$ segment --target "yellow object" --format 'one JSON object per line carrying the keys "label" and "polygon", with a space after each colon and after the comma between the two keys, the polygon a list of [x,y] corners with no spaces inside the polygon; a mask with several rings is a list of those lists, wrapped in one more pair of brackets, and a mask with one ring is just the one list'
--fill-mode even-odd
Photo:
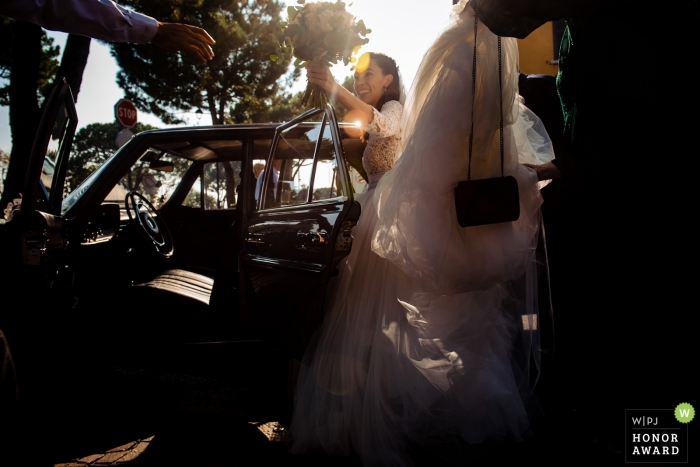
{"label": "yellow object", "polygon": [[557,62],[558,54],[558,44],[555,51],[554,38],[554,28],[552,22],[547,22],[531,33],[525,39],[517,40],[519,52],[519,56],[520,72],[527,74],[544,74],[555,76],[558,72],[558,66]]}

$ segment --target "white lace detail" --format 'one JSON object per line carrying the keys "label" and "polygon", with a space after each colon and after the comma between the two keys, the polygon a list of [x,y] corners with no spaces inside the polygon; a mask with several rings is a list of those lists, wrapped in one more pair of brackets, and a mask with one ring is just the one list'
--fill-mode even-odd
{"label": "white lace detail", "polygon": [[386,172],[392,168],[394,163],[398,157],[402,148],[401,127],[401,122],[403,107],[398,101],[389,101],[383,105],[381,112],[373,108],[374,118],[367,128],[369,135],[369,139],[363,155],[363,166],[369,175]]}

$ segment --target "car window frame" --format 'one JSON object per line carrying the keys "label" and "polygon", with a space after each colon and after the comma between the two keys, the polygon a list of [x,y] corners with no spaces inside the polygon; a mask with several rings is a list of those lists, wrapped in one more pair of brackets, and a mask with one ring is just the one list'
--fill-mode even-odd
{"label": "car window frame", "polygon": [[[342,164],[338,159],[342,149],[337,120],[329,103],[324,109],[314,108],[295,118],[277,127],[270,149],[270,153],[267,159],[266,167],[271,167],[282,132],[295,126],[307,123],[319,123],[321,130],[315,146],[309,187],[305,203],[286,206],[279,206],[264,208],[267,194],[267,184],[271,182],[272,172],[265,170],[260,195],[260,200],[254,211],[260,213],[266,213],[283,212],[291,210],[297,210],[306,206],[322,206],[328,204],[335,204],[354,199],[348,174],[343,159]],[[343,195],[327,199],[312,201],[314,178],[316,171],[320,149],[327,126],[329,130],[342,185]],[[304,120],[316,116],[323,112],[322,122],[308,122]]]}
{"label": "car window frame", "polygon": [[[19,211],[24,215],[38,209],[37,200],[38,192],[41,188],[48,196],[46,213],[58,216],[62,214],[63,193],[67,160],[70,155],[73,141],[78,122],[78,117],[70,87],[64,78],[58,78],[54,83],[45,101],[44,107],[29,159],[28,168],[22,192],[22,203]],[[65,135],[62,141],[56,156],[56,162],[50,190],[41,185],[40,176],[53,129],[59,112],[64,106],[70,120],[64,130]]]}

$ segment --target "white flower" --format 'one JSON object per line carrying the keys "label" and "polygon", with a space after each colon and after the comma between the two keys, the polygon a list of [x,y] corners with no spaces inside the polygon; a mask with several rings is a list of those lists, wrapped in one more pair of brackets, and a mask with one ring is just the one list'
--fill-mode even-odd
{"label": "white flower", "polygon": [[303,14],[308,15],[316,15],[317,13],[317,4],[315,3],[306,3],[302,11]]}
{"label": "white flower", "polygon": [[342,11],[343,21],[342,23],[343,25],[347,30],[353,23],[355,18],[352,14],[347,11]]}
{"label": "white flower", "polygon": [[314,35],[319,35],[322,31],[320,20],[318,15],[307,15],[306,20],[306,24],[309,31]]}
{"label": "white flower", "polygon": [[331,10],[324,10],[319,16],[320,27],[323,32],[329,32],[333,30],[333,26],[331,25],[330,20],[335,16],[335,12]]}

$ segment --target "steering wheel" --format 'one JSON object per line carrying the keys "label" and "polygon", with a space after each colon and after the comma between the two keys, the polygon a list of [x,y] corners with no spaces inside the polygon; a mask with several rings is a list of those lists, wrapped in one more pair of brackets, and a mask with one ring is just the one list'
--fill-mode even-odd
{"label": "steering wheel", "polygon": [[154,207],[144,196],[137,192],[128,192],[125,198],[125,206],[129,218],[151,249],[157,254],[165,258],[171,257],[174,251],[172,239],[170,232],[163,220],[158,214]]}

